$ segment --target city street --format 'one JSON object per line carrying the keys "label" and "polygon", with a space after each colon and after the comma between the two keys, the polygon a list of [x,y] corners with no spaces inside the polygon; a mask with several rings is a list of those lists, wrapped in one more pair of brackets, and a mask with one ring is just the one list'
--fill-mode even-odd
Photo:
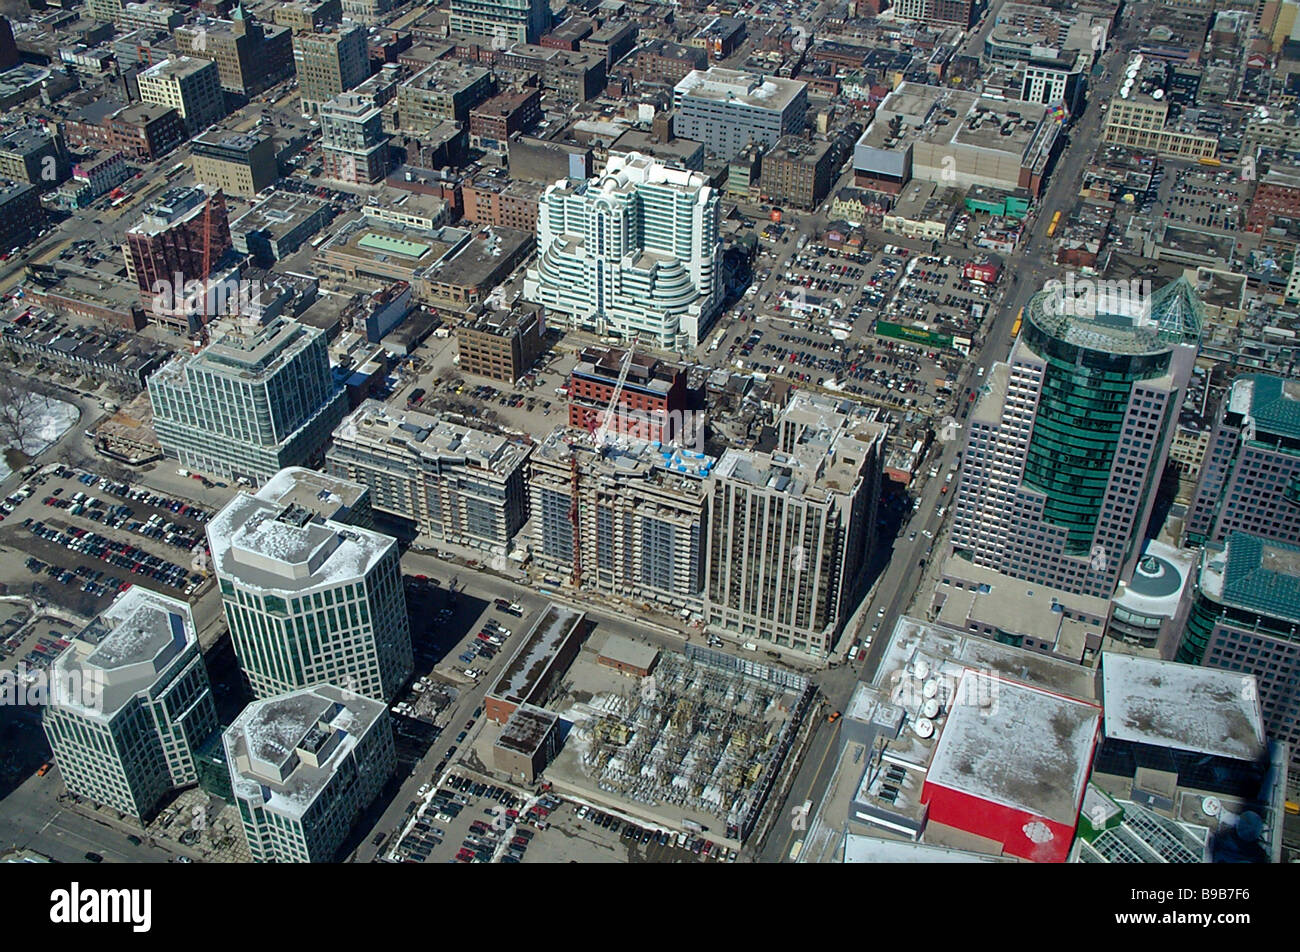
{"label": "city street", "polygon": [[[900,529],[888,568],[875,587],[875,597],[861,606],[840,644],[846,645],[863,635],[877,621],[881,622],[870,647],[853,666],[845,665],[815,676],[831,709],[843,710],[859,680],[870,684],[896,622],[912,606],[919,584],[934,559],[944,558],[946,545],[938,512],[943,473],[950,469],[965,440],[963,434],[949,443],[937,442],[940,477],[924,484],[915,516]],[[1007,359],[1009,335],[1017,313],[1044,284],[1059,273],[1052,263],[1052,241],[1045,235],[1054,210],[1070,208],[1084,168],[1100,135],[1101,113],[1097,105],[1108,98],[1115,83],[1102,83],[1089,95],[1090,105],[1077,125],[1071,128],[1069,142],[1058,160],[1022,250],[1011,258],[1012,278],[1003,302],[995,311],[982,350],[957,383],[958,394],[978,379],[976,368],[987,370],[996,362]],[[784,806],[783,817],[789,817],[791,809],[811,798],[814,814],[833,773],[838,755],[839,724],[821,723]],[[782,818],[769,836],[759,859],[766,862],[783,862],[802,833]],[[1131,36],[1127,22],[1118,33],[1115,44],[1102,60],[1109,68]],[[934,545],[924,570],[919,562]],[[916,540],[907,542],[907,534],[916,529]],[[925,536],[925,530],[935,535],[933,541]]]}

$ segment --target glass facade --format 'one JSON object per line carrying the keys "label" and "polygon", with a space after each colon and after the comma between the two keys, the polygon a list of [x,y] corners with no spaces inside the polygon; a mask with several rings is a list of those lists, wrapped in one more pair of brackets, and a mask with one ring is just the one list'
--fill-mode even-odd
{"label": "glass facade", "polygon": [[1169,368],[1170,352],[1134,355],[1105,353],[1064,341],[1030,321],[1026,323],[1025,344],[1048,362],[1025,464],[1024,484],[1045,493],[1044,518],[1068,530],[1067,555],[1087,555],[1098,523],[1123,432],[1133,387],[1137,382],[1163,375]]}

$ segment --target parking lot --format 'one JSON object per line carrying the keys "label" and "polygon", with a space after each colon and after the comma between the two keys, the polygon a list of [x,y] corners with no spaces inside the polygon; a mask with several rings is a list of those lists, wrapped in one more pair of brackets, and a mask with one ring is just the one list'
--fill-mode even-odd
{"label": "parking lot", "polygon": [[0,528],[0,540],[26,556],[21,566],[9,564],[5,581],[11,593],[28,594],[86,617],[99,613],[112,598],[135,583],[181,599],[195,597],[206,580],[200,570],[206,563],[204,525],[212,513],[187,501],[92,473],[60,467],[47,475],[36,475],[0,504],[5,525]]}
{"label": "parking lot", "polygon": [[[989,317],[996,288],[964,273],[963,262],[950,256],[920,254],[885,242],[877,248],[837,248],[815,243],[785,248],[786,235],[776,247],[764,247],[756,264],[755,283],[706,351],[706,362],[770,377],[783,377],[795,384],[854,394],[866,402],[898,410],[940,415],[955,409],[955,385],[967,342],[977,338]],[[881,320],[953,338],[956,346],[910,342],[885,333]]]}

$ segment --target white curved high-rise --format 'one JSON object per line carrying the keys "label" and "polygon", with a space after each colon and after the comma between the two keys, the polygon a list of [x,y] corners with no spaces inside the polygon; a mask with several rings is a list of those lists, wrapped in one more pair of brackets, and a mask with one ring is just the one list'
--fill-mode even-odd
{"label": "white curved high-rise", "polygon": [[667,348],[695,347],[721,309],[722,293],[719,195],[699,173],[669,168],[639,153],[613,157],[602,176],[583,182],[564,179],[548,187],[540,200],[537,232],[538,260],[526,273],[525,298],[547,308],[551,319],[603,335],[646,340]]}

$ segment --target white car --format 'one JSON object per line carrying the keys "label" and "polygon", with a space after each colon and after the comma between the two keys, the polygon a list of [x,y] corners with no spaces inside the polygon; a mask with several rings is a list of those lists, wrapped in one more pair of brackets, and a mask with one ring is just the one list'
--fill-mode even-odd
{"label": "white car", "polygon": [[923,536],[928,539],[933,539],[933,534],[930,530],[926,529],[927,530],[923,530]]}
{"label": "white car", "polygon": [[878,618],[882,618],[885,616],[886,610],[884,607],[881,607],[878,612],[877,615]]}

